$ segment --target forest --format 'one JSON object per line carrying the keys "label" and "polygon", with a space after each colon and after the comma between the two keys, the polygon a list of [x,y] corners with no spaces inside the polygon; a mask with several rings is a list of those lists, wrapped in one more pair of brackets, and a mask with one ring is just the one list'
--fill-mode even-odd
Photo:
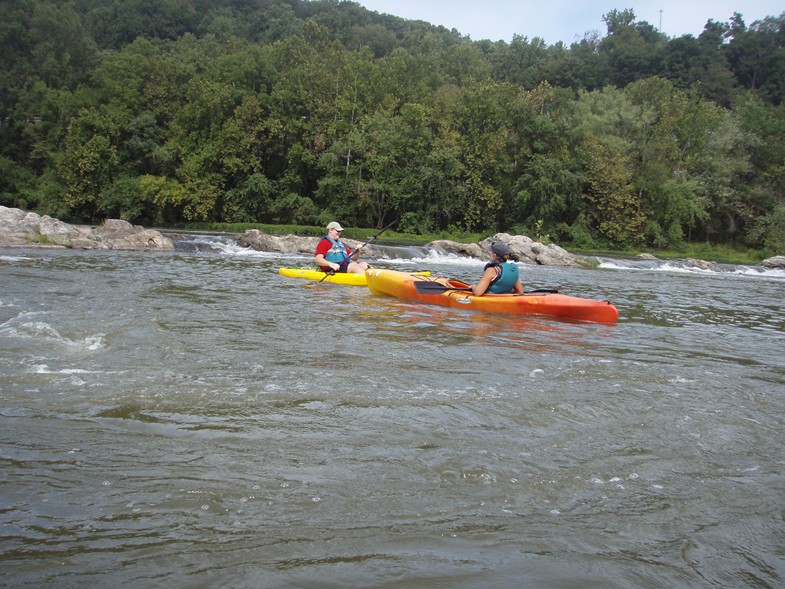
{"label": "forest", "polygon": [[116,217],[147,226],[174,227],[198,222],[324,225],[335,218],[347,226],[379,228],[398,218],[397,230],[417,234],[439,231],[526,234],[586,248],[678,248],[690,243],[725,244],[779,254],[785,249],[785,13],[748,24],[737,11],[724,22],[708,21],[699,36],[668,37],[624,7],[597,17],[605,27],[568,46],[515,35],[511,42],[473,39],[457,30],[370,11],[353,1],[328,0],[2,0],[0,10],[0,203],[80,223]]}

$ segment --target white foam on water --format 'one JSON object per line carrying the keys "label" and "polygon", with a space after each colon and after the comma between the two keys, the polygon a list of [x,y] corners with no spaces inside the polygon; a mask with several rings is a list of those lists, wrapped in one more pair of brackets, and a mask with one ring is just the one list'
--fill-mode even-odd
{"label": "white foam on water", "polygon": [[91,372],[83,369],[73,368],[54,370],[50,369],[47,364],[37,364],[31,366],[31,372],[37,374],[56,374],[67,375],[84,374],[88,374]]}
{"label": "white foam on water", "polygon": [[0,255],[0,262],[7,262],[11,263],[18,262],[27,261],[31,260],[31,258],[23,256]]}
{"label": "white foam on water", "polygon": [[641,261],[600,259],[599,268],[613,270],[659,272],[683,274],[720,275],[733,275],[745,277],[765,278],[779,280],[785,280],[785,270],[777,269],[767,269],[760,266],[752,266],[720,264],[712,268],[702,268],[678,261]]}
{"label": "white foam on water", "polygon": [[91,334],[80,340],[73,340],[63,336],[51,325],[44,321],[26,321],[32,313],[22,313],[16,317],[9,320],[0,326],[0,336],[12,338],[29,339],[58,344],[68,348],[93,351],[103,349],[105,345],[104,340],[105,334],[101,333]]}
{"label": "white foam on water", "polygon": [[247,247],[243,247],[236,243],[212,242],[208,242],[213,249],[226,255],[228,255],[266,259],[272,259],[280,257],[281,253],[273,252],[260,251]]}
{"label": "white foam on water", "polygon": [[425,257],[411,258],[416,262],[422,264],[432,263],[436,264],[451,265],[461,267],[469,267],[473,268],[483,266],[487,263],[487,261],[451,253],[441,253],[431,249]]}
{"label": "white foam on water", "polygon": [[767,269],[760,267],[739,266],[734,271],[735,274],[745,276],[762,277],[780,279],[785,280],[785,270],[781,269]]}

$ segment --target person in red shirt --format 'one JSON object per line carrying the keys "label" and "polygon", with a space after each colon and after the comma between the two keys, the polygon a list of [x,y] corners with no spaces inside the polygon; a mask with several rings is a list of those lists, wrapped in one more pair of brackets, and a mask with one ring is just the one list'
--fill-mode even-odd
{"label": "person in red shirt", "polygon": [[362,246],[353,251],[340,241],[340,236],[343,231],[342,225],[334,221],[327,224],[327,235],[316,245],[315,262],[322,271],[329,272],[362,273],[370,266],[366,263],[356,261],[362,250]]}

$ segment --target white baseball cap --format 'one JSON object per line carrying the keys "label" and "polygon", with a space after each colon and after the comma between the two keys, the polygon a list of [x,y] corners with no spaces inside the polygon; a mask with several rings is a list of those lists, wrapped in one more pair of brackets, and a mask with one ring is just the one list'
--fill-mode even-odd
{"label": "white baseball cap", "polygon": [[327,230],[334,229],[340,232],[343,232],[344,230],[341,225],[337,222],[333,221],[334,222],[330,222],[327,226]]}

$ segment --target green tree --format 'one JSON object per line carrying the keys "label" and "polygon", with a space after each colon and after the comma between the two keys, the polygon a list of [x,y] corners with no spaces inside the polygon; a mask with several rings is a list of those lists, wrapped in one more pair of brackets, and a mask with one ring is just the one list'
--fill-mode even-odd
{"label": "green tree", "polygon": [[420,207],[417,201],[421,194],[419,178],[424,159],[430,148],[430,133],[425,124],[427,110],[421,105],[404,105],[399,116],[378,114],[364,118],[357,129],[350,134],[349,141],[354,150],[350,160],[348,152],[340,151],[338,156],[349,161],[346,173],[342,174],[343,166],[334,166],[341,161],[333,156],[325,162],[332,162],[333,178],[320,184],[320,195],[325,203],[334,203],[337,174],[343,175],[343,181],[350,191],[342,190],[343,209],[334,212],[356,218],[359,222],[379,227],[384,226],[392,215],[408,210],[416,210]]}
{"label": "green tree", "polygon": [[59,5],[48,2],[35,2],[35,7],[30,17],[28,32],[29,36],[31,65],[35,68],[35,75],[51,87],[64,87],[73,88],[82,81],[97,63],[97,48],[93,41],[85,32],[79,16],[70,4]]}
{"label": "green tree", "polygon": [[715,233],[733,228],[731,222],[722,229],[716,228],[720,219],[729,220],[728,209],[738,205],[740,196],[736,188],[738,180],[748,167],[748,141],[729,112],[712,103],[674,89],[669,81],[653,78],[639,82],[625,89],[625,94],[633,103],[649,113],[648,124],[641,128],[642,134],[638,142],[641,152],[639,179],[640,190],[645,194],[661,226],[671,236],[682,234],[688,239],[693,238],[693,230],[700,229],[705,239]]}
{"label": "green tree", "polygon": [[62,198],[70,216],[82,220],[93,220],[97,217],[99,196],[104,189],[111,185],[119,159],[116,142],[119,132],[119,124],[107,110],[89,109],[81,112],[79,118],[72,121],[68,127],[63,154],[58,163],[58,170],[67,190]]}
{"label": "green tree", "polygon": [[187,32],[193,31],[196,23],[196,14],[191,3],[186,0],[112,0],[109,4],[97,6],[87,17],[96,38],[102,46],[118,49],[140,37],[174,40]]}
{"label": "green tree", "polygon": [[752,90],[760,90],[774,105],[782,103],[785,93],[785,34],[785,12],[777,18],[771,17],[755,23],[748,30],[740,14],[735,12],[730,29],[730,40],[725,50],[730,66],[743,86]]}
{"label": "green tree", "polygon": [[751,246],[765,248],[773,253],[782,254],[785,250],[785,109],[782,104],[775,106],[765,104],[758,95],[748,94],[737,106],[735,113],[738,117],[742,128],[752,137],[750,152],[750,161],[752,168],[748,176],[743,183],[746,206],[738,210],[744,212],[747,230],[746,238]]}
{"label": "green tree", "polygon": [[518,152],[517,143],[521,136],[512,129],[524,101],[524,94],[520,88],[508,83],[488,81],[474,81],[463,88],[450,116],[457,136],[466,189],[460,195],[466,198],[463,207],[465,211],[464,228],[473,231],[498,230],[500,221],[504,218],[503,210],[513,202],[512,187],[515,175],[513,159]]}
{"label": "green tree", "polygon": [[602,139],[589,133],[584,139],[583,151],[586,162],[586,180],[584,197],[587,205],[586,212],[589,221],[609,243],[620,246],[639,244],[643,239],[643,230],[646,218],[638,195],[634,189],[631,158],[625,143],[609,137]]}

